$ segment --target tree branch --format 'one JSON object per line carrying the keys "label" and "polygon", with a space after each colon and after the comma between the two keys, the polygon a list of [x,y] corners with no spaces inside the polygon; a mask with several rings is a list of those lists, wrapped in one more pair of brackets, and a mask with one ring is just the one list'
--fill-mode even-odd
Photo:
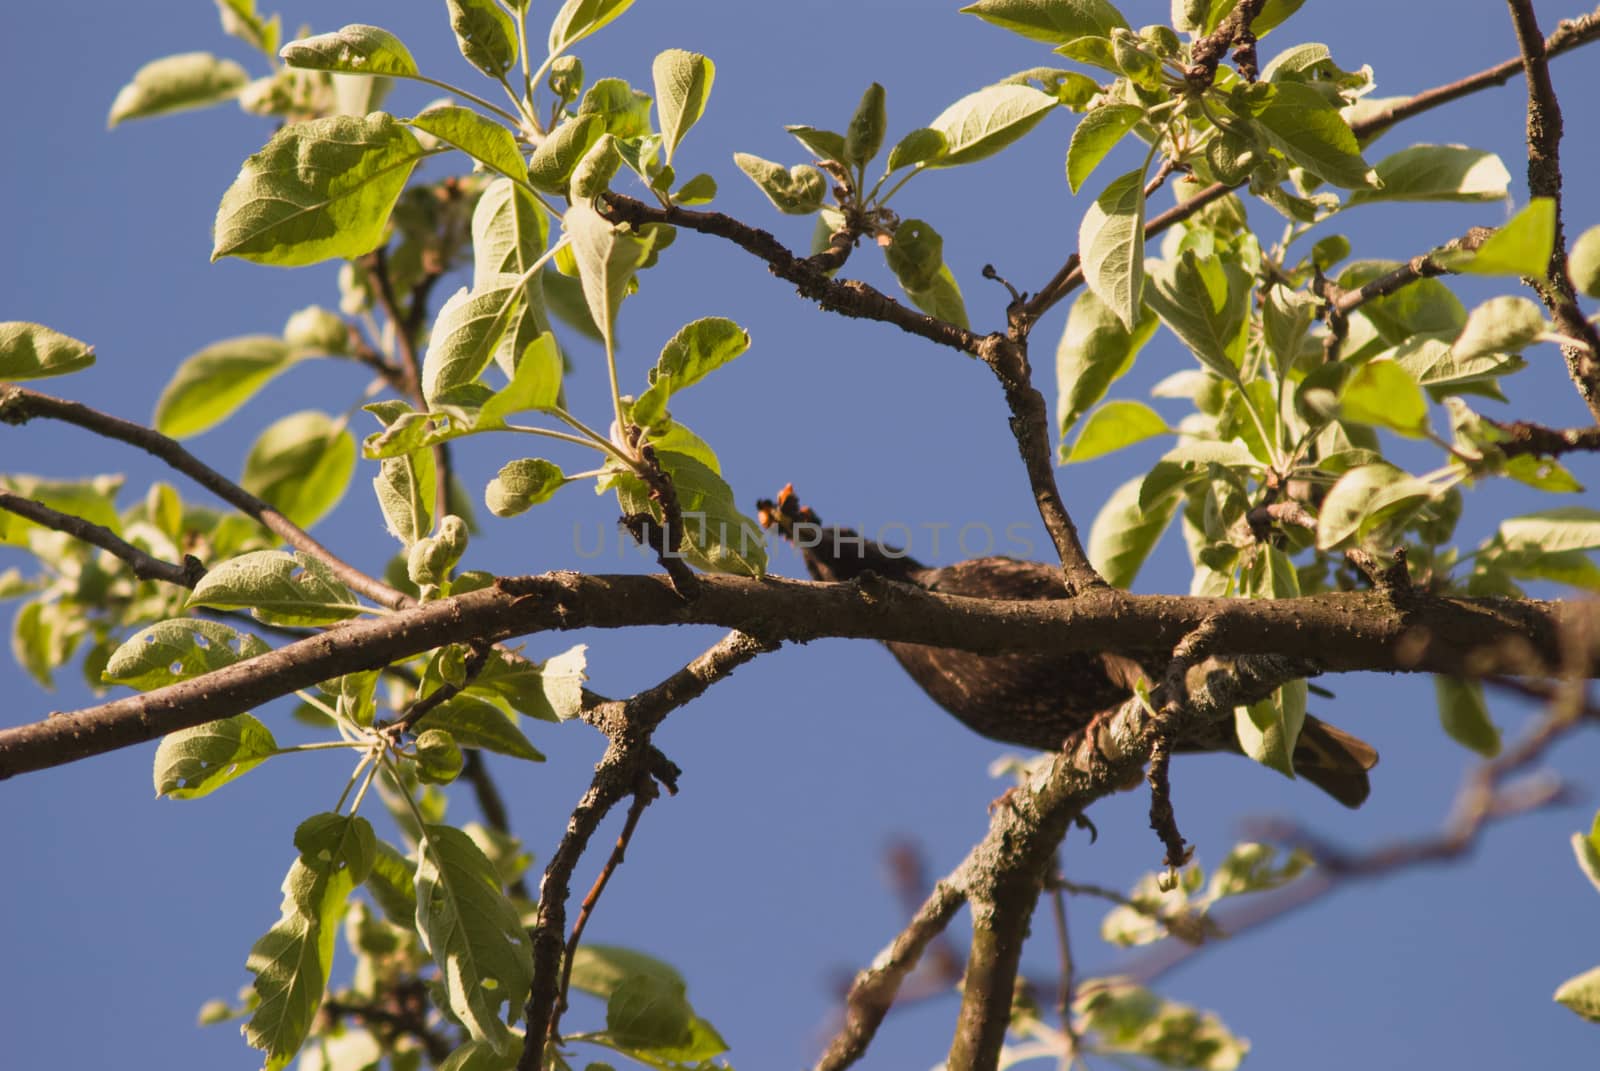
{"label": "tree branch", "polygon": [[325,562],[340,580],[355,591],[392,610],[415,604],[412,598],[346,563],[265,501],[253,495],[208,466],[174,440],[147,427],[106,414],[84,405],[12,385],[0,385],[0,424],[21,425],[34,418],[54,419],[77,426],[99,435],[130,444],[163,461],[257,521],[292,546]]}
{"label": "tree branch", "polygon": [[56,510],[41,503],[9,492],[0,491],[0,508],[49,528],[66,533],[84,542],[102,549],[128,564],[135,577],[141,580],[163,581],[187,588],[193,588],[206,571],[202,563],[191,555],[186,555],[182,565],[160,559],[123,540],[108,528]]}
{"label": "tree branch", "polygon": [[1490,420],[1491,424],[1507,436],[1506,440],[1493,444],[1507,457],[1529,454],[1554,457],[1569,452],[1600,452],[1600,428],[1594,427],[1578,429],[1556,429],[1524,421],[1502,422]]}
{"label": "tree branch", "polygon": [[1562,113],[1548,68],[1546,41],[1539,30],[1532,0],[1508,0],[1519,44],[1528,92],[1527,121],[1528,164],[1527,173],[1531,196],[1552,198],[1555,206],[1554,240],[1545,280],[1530,281],[1551,314],[1558,334],[1583,341],[1586,345],[1565,344],[1561,347],[1570,376],[1596,420],[1600,422],[1600,334],[1579,309],[1569,272],[1562,216],[1562,175],[1560,163],[1560,144],[1563,132]]}
{"label": "tree branch", "polygon": [[900,585],[821,584],[778,579],[702,576],[700,597],[686,603],[663,576],[554,574],[501,578],[490,587],[372,619],[360,619],[197,678],[0,731],[0,779],[124,747],[233,714],[344,673],[375,669],[448,643],[500,640],[543,631],[678,624],[718,625],[735,628],[761,621],[763,643],[829,636],[893,640],[988,653],[1015,650],[1141,652],[1171,648],[1208,618],[1216,620],[1214,655],[1277,654],[1310,662],[1325,672],[1372,671],[1433,672],[1470,676],[1540,673],[1563,663],[1557,634],[1564,623],[1600,619],[1595,603],[1417,595],[1401,610],[1379,592],[1342,592],[1279,600],[1136,595],[1105,589],[1064,600],[1006,601],[947,596]]}

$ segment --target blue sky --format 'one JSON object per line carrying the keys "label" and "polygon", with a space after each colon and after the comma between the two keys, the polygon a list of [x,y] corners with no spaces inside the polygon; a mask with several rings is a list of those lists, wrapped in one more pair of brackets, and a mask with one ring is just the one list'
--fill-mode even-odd
{"label": "blue sky", "polygon": [[[665,723],[657,741],[685,771],[681,796],[654,805],[588,931],[591,940],[638,946],[682,968],[696,1006],[730,1040],[736,1067],[796,1066],[813,1058],[836,1002],[835,984],[872,958],[904,921],[883,879],[884,847],[899,837],[920,842],[936,875],[950,869],[984,831],[997,746],[973,736],[923,698],[876,645],[836,640],[789,648],[758,660]],[[165,1],[136,5],[8,5],[0,16],[0,81],[8,100],[0,319],[36,320],[96,344],[97,366],[42,388],[142,420],[179,359],[220,337],[278,330],[295,308],[336,302],[335,265],[288,271],[208,258],[215,202],[270,128],[231,106],[104,129],[115,91],[149,58],[200,48],[262,66],[219,30],[210,3]],[[244,954],[275,917],[295,823],[333,805],[346,777],[343,758],[287,756],[194,804],[152,799],[149,745],[0,785],[0,933],[8,1065],[249,1068],[257,1061],[230,1026],[196,1029],[194,1010],[247,984]],[[1595,1031],[1548,999],[1557,982],[1600,961],[1600,902],[1574,866],[1567,838],[1593,815],[1593,798],[1494,828],[1471,859],[1346,890],[1287,920],[1211,949],[1163,980],[1163,992],[1214,1011],[1254,1044],[1254,1067],[1554,1066],[1593,1051]],[[718,450],[742,505],[791,481],[826,520],[861,525],[1020,524],[1047,553],[991,374],[975,363],[884,327],[822,315],[737,249],[685,233],[622,312],[622,377],[638,382],[666,337],[696,316],[729,315],[751,331],[752,350],[674,409]],[[650,58],[666,46],[706,52],[718,65],[708,113],[682,147],[680,172],[711,171],[722,189],[716,206],[803,247],[811,223],[778,216],[730,162],[735,150],[793,163],[806,159],[782,124],[842,127],[868,81],[886,85],[891,138],[928,121],[955,98],[1021,68],[1051,62],[1048,51],[956,12],[954,3],[825,0],[805,5],[699,1],[641,4],[578,50],[589,72],[648,85]],[[1323,680],[1338,694],[1312,710],[1373,742],[1383,755],[1369,805],[1349,814],[1308,788],[1231,757],[1182,757],[1173,774],[1181,827],[1207,863],[1221,859],[1247,816],[1288,815],[1351,848],[1436,830],[1472,757],[1442,736],[1427,680],[1373,676]],[[1070,198],[1060,168],[1072,122],[1062,112],[998,158],[913,182],[896,207],[935,223],[978,329],[1001,323],[1005,293],[978,276],[985,262],[1022,288],[1037,289],[1072,248],[1084,201]],[[1515,53],[1509,18],[1499,0],[1311,3],[1261,48],[1322,40],[1344,66],[1374,65],[1380,95],[1403,95],[1470,73]],[[574,487],[541,509],[507,522],[487,516],[469,564],[502,572],[646,569],[632,553],[600,564],[578,551],[615,524],[615,503]],[[542,867],[602,748],[597,733],[577,724],[530,730],[551,761],[535,768],[492,758],[520,833]],[[279,4],[287,27],[379,23],[402,37],[426,72],[473,87],[477,77],[454,49],[443,4],[330,0]],[[288,374],[193,449],[223,472],[236,473],[254,435],[284,411],[351,406],[366,383],[354,367],[321,361]],[[143,457],[70,428],[0,429],[0,471],[67,476],[126,472],[125,504],[164,472]],[[618,696],[655,682],[717,638],[712,630],[533,638],[533,658],[588,642],[591,687]],[[1502,153],[1523,201],[1523,90],[1519,79],[1389,133],[1372,158],[1414,139],[1466,143]],[[1398,206],[1354,212],[1345,228],[1361,256],[1406,258],[1503,215],[1500,206]],[[1066,867],[1074,879],[1124,888],[1161,859],[1137,792],[1097,806],[1098,843],[1071,842]],[[1600,98],[1600,51],[1554,62],[1567,109],[1568,233],[1600,220],[1596,124],[1579,105]],[[955,1009],[954,999],[931,1000],[891,1016],[865,1067],[929,1067],[943,1057]],[[362,473],[318,537],[372,571],[391,554]],[[1587,421],[1551,347],[1512,386],[1515,414],[1563,426]],[[1062,491],[1081,526],[1160,446],[1062,471]],[[91,701],[69,671],[51,695],[9,663],[0,667],[10,725]],[[1504,514],[1561,504],[1497,486],[1472,493],[1460,540],[1471,546]],[[1193,360],[1163,333],[1112,396],[1144,398],[1151,383]],[[607,410],[602,361],[578,343],[568,397],[598,422]],[[1111,971],[1123,960],[1094,937],[1101,911],[1083,902],[1071,914],[1084,973]],[[1171,537],[1137,583],[1141,591],[1186,591],[1187,561]],[[1552,762],[1581,784],[1600,764],[1593,734],[1565,743]],[[468,486],[480,490],[507,454],[474,440],[458,453]],[[1034,334],[1040,388],[1054,398],[1050,353],[1065,314],[1058,308]],[[437,96],[423,86],[399,86],[387,106],[409,115]],[[846,271],[893,289],[879,258],[863,248]],[[1165,0],[1129,0],[1122,8],[1134,25],[1166,18]],[[1042,914],[1029,968],[1047,974],[1054,956]],[[1513,734],[1529,711],[1496,698],[1496,719]],[[962,555],[918,540],[917,556],[942,564]],[[772,570],[798,576],[799,560],[778,549]],[[1543,4],[1546,31],[1570,11]],[[1461,287],[1468,305],[1496,290]],[[1574,465],[1592,487],[1600,469]]]}

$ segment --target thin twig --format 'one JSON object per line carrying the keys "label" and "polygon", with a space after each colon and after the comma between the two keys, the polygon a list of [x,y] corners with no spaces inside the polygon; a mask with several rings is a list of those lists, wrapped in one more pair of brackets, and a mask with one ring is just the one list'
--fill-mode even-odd
{"label": "thin twig", "polygon": [[1508,437],[1494,444],[1505,456],[1534,455],[1555,457],[1568,452],[1600,452],[1600,427],[1573,429],[1557,429],[1524,421],[1502,422],[1490,420],[1491,424]]}
{"label": "thin twig", "polygon": [[12,385],[0,386],[0,423],[20,425],[34,418],[48,418],[72,424],[104,437],[128,443],[156,457],[259,522],[290,545],[323,561],[345,585],[391,610],[413,605],[416,600],[348,564],[261,498],[256,497],[199,460],[176,441],[145,426],[106,414],[84,405]]}
{"label": "thin twig", "polygon": [[8,492],[0,491],[0,508],[104,550],[128,564],[135,577],[141,580],[162,581],[192,589],[207,572],[202,563],[192,555],[186,555],[181,565],[158,558],[127,542],[105,527],[75,516],[61,512],[34,500]]}

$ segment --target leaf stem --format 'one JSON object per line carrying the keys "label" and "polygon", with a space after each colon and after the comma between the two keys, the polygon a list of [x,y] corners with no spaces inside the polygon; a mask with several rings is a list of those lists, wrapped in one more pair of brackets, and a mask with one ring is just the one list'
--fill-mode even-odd
{"label": "leaf stem", "polygon": [[496,115],[520,129],[523,122],[522,118],[473,93],[452,84],[417,73],[406,77],[431,85],[463,98]]}

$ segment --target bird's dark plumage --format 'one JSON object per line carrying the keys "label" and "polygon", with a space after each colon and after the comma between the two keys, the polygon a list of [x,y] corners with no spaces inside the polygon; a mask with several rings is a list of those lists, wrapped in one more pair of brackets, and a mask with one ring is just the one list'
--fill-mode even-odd
{"label": "bird's dark plumage", "polygon": [[[1157,679],[1168,656],[1152,651],[1147,665],[1123,655],[1087,652],[1049,653],[1030,651],[985,654],[891,641],[885,645],[917,684],[935,701],[971,729],[991,739],[1040,750],[1056,750],[1095,715],[1128,699],[1140,678]],[[824,527],[814,513],[800,505],[791,487],[785,487],[776,501],[758,502],[760,521],[795,542],[813,579],[844,582],[868,573],[945,594],[994,599],[1030,600],[1064,597],[1059,570],[1044,563],[989,556],[935,569],[841,528]],[[1368,744],[1308,715],[1294,754],[1295,771],[1349,807],[1359,806],[1369,792],[1368,772],[1378,755]],[[1180,741],[1181,750],[1240,750],[1231,733],[1229,738],[1203,742]]]}

